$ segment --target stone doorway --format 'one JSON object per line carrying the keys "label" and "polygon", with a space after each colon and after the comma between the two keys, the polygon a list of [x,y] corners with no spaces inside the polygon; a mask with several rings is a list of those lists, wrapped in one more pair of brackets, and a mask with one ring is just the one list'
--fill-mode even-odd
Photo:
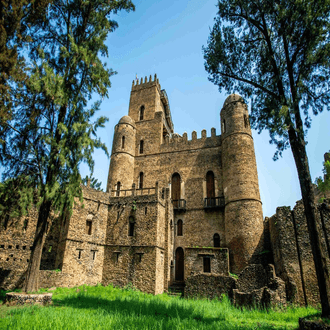
{"label": "stone doorway", "polygon": [[184,252],[182,248],[180,247],[179,246],[176,250],[176,254],[175,273],[175,280],[178,281],[183,281],[184,279]]}

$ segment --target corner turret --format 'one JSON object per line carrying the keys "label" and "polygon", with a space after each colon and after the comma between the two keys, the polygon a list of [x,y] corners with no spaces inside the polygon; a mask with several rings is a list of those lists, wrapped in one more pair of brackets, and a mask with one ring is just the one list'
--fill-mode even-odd
{"label": "corner turret", "polygon": [[263,219],[262,206],[260,198],[257,169],[255,156],[254,145],[250,126],[247,106],[241,96],[233,94],[227,98],[221,111],[222,147],[222,156],[223,182],[225,201],[225,213],[226,245],[229,249],[230,253],[231,272],[238,273],[249,264],[258,262],[259,254],[263,249]]}
{"label": "corner turret", "polygon": [[[135,142],[136,130],[135,122],[130,116],[123,116],[115,127],[112,149],[109,172],[108,178],[107,191],[115,190],[130,189],[132,188],[134,171]],[[119,191],[117,195],[120,195]]]}

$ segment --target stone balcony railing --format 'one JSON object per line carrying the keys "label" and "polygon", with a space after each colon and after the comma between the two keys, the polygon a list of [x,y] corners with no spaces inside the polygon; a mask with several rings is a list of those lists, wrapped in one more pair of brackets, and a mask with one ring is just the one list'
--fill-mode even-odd
{"label": "stone balcony railing", "polygon": [[225,198],[223,197],[216,197],[212,198],[205,198],[204,201],[204,208],[208,209],[213,208],[221,208],[225,206]]}
{"label": "stone balcony railing", "polygon": [[173,208],[175,210],[186,210],[186,200],[184,199],[178,199],[176,200],[172,200]]}

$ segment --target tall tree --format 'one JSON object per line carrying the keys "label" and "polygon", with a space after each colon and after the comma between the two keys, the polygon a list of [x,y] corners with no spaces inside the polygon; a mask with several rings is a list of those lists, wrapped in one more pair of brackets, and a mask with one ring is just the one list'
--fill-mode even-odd
{"label": "tall tree", "polygon": [[0,121],[10,118],[11,100],[10,94],[12,81],[24,81],[25,76],[23,68],[24,64],[23,58],[19,56],[19,51],[25,43],[31,41],[32,39],[28,32],[28,25],[38,25],[45,19],[47,7],[51,0],[0,0]]}
{"label": "tall tree", "polygon": [[[48,7],[46,20],[40,24],[31,26],[29,33],[34,37],[29,45],[30,49],[28,79],[20,87],[14,97],[12,119],[2,123],[0,139],[4,141],[0,147],[0,165],[6,167],[2,178],[7,180],[2,187],[3,196],[12,178],[18,178],[22,184],[19,193],[23,201],[32,200],[31,193],[38,202],[39,211],[36,231],[26,278],[25,291],[35,291],[38,287],[38,276],[42,251],[51,212],[63,213],[64,209],[71,210],[74,198],[82,196],[79,166],[82,162],[86,162],[92,171],[94,166],[92,155],[95,148],[101,148],[107,152],[105,145],[96,136],[96,129],[103,126],[107,119],[103,117],[94,120],[94,115],[99,108],[100,100],[90,106],[89,102],[92,96],[98,94],[101,98],[106,97],[110,82],[110,76],[116,72],[106,68],[106,64],[102,62],[102,57],[107,56],[107,47],[105,43],[108,33],[114,31],[118,24],[109,17],[123,9],[127,11],[134,10],[134,6],[130,0],[54,0]],[[34,189],[21,189],[25,182]]]}
{"label": "tall tree", "polygon": [[215,19],[215,24],[210,34],[207,47],[204,48],[205,67],[209,75],[209,80],[218,86],[220,91],[224,89],[229,92],[237,91],[243,96],[252,100],[251,119],[252,126],[260,131],[269,129],[271,142],[277,145],[276,159],[286,148],[291,147],[297,169],[308,227],[320,293],[323,316],[330,316],[329,296],[330,290],[329,275],[319,238],[313,188],[306,151],[306,131],[311,125],[310,112],[317,114],[325,108],[330,109],[330,90],[329,86],[330,62],[330,19],[330,0],[218,0],[219,11]]}

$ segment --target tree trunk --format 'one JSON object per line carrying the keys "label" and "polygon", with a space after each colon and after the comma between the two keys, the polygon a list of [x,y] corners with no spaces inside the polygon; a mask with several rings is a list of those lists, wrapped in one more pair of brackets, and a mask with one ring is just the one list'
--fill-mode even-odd
{"label": "tree trunk", "polygon": [[31,292],[38,291],[38,284],[39,272],[41,260],[42,252],[45,240],[47,228],[47,221],[50,213],[51,203],[50,201],[43,201],[39,209],[38,219],[36,231],[34,241],[32,248],[30,259],[26,276],[25,284],[24,289],[25,292]]}
{"label": "tree trunk", "polygon": [[330,288],[329,273],[325,256],[322,250],[320,233],[317,221],[317,209],[315,203],[314,191],[310,173],[307,155],[305,147],[305,141],[301,138],[299,136],[293,128],[289,128],[289,140],[297,169],[305,212],[314,262],[318,282],[322,311],[322,317],[330,317],[330,304],[329,300],[330,294]]}

